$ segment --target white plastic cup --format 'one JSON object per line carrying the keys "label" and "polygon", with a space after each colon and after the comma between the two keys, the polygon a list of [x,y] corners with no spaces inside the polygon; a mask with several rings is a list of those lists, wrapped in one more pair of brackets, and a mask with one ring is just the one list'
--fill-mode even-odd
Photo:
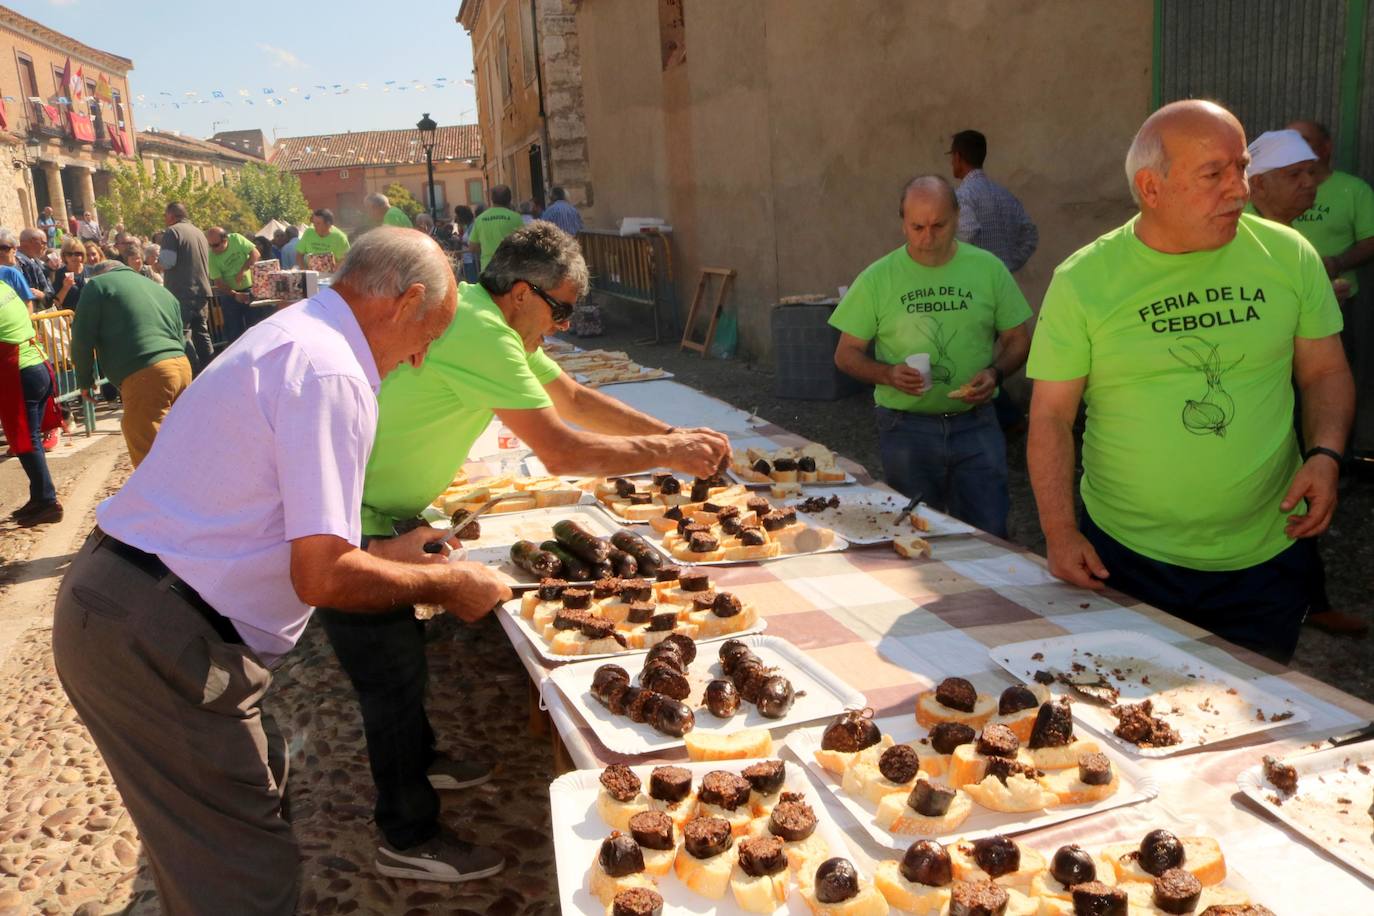
{"label": "white plastic cup", "polygon": [[931,378],[931,357],[929,353],[915,353],[905,358],[905,364],[919,372],[923,378],[922,395],[930,388]]}

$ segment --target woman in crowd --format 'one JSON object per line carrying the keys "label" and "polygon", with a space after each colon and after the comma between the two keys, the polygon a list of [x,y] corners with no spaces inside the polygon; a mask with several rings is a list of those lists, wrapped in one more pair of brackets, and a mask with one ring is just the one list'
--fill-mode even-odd
{"label": "woman in crowd", "polygon": [[162,269],[159,257],[160,249],[158,245],[150,242],[142,246],[142,255],[145,271],[145,275],[161,285],[164,284]]}
{"label": "woman in crowd", "polygon": [[54,304],[56,308],[73,310],[77,307],[81,290],[84,286],[87,278],[87,248],[79,239],[69,235],[63,242],[61,250],[62,266],[56,271],[53,282],[54,294]]}
{"label": "woman in crowd", "polygon": [[430,236],[434,236],[435,224],[433,219],[429,213],[423,212],[416,215],[413,224],[414,228]]}
{"label": "woman in crowd", "polygon": [[468,250],[468,241],[471,228],[475,218],[473,210],[465,205],[457,205],[455,209],[455,229],[457,248],[462,252],[463,278],[470,283],[476,283],[478,278],[477,263],[477,256]]}
{"label": "woman in crowd", "polygon": [[155,273],[144,258],[144,250],[142,245],[136,241],[124,244],[121,248],[117,259],[144,277],[162,285],[162,279],[160,275]]}
{"label": "woman in crowd", "polygon": [[85,266],[88,268],[107,259],[104,251],[101,246],[93,241],[88,240],[84,242],[85,260]]}
{"label": "woman in crowd", "polygon": [[27,281],[18,266],[19,238],[13,231],[7,228],[0,228],[0,280],[7,284],[32,311],[32,302],[34,295]]}

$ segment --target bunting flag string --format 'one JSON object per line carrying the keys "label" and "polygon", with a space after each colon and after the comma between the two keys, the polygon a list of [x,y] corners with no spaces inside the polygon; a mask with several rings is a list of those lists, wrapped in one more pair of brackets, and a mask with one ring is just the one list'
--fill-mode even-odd
{"label": "bunting flag string", "polygon": [[[291,86],[282,91],[270,86],[253,89],[240,87],[230,90],[215,88],[206,90],[204,98],[199,90],[159,90],[154,93],[140,93],[134,97],[146,109],[179,109],[184,106],[209,104],[215,101],[231,107],[236,100],[247,105],[255,105],[255,97],[260,97],[263,104],[279,107],[287,105],[293,95],[298,103],[307,103],[358,92],[376,92],[407,91],[424,92],[474,86],[471,79],[456,80],[443,76],[437,76],[429,80],[414,79],[404,80],[388,79],[379,83],[359,82],[351,84],[315,84],[311,87]],[[72,87],[68,95],[80,99],[85,87],[77,82],[77,75],[73,74],[69,82]]]}

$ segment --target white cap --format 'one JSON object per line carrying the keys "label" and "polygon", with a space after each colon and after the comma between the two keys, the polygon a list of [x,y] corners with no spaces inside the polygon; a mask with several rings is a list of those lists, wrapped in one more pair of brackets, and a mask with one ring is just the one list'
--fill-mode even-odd
{"label": "white cap", "polygon": [[1252,177],[1269,171],[1286,167],[1300,162],[1317,160],[1316,156],[1298,131],[1290,129],[1263,132],[1247,147],[1252,159],[1247,171],[1247,176]]}

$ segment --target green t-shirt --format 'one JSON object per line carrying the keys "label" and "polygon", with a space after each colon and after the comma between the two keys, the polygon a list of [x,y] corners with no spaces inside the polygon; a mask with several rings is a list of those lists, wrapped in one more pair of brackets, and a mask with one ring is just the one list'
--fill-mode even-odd
{"label": "green t-shirt", "polygon": [[409,217],[402,210],[395,206],[391,206],[383,217],[382,224],[407,228],[413,228],[413,224]]}
{"label": "green t-shirt", "polygon": [[414,517],[444,491],[467,458],[470,448],[490,423],[494,409],[539,409],[553,405],[544,387],[562,371],[540,348],[527,354],[519,333],[509,326],[486,290],[478,284],[459,283],[459,303],[452,323],[430,348],[420,369],[404,363],[385,378],[380,391],[378,429],[366,472],[362,512],[363,532],[369,535],[391,535],[395,521]]}
{"label": "green t-shirt", "polygon": [[1339,332],[1343,322],[1329,281],[1314,249],[1294,230],[1259,217],[1242,215],[1235,239],[1220,249],[1175,255],[1159,253],[1137,239],[1134,219],[1075,253],[1058,267],[1046,293],[1032,344],[1026,373],[1035,380],[1086,380],[1081,493],[1094,523],[1131,550],[1160,561],[1200,570],[1239,570],[1266,561],[1291,545],[1279,505],[1301,462],[1293,424],[1293,338],[1322,338]]}
{"label": "green t-shirt", "polygon": [[[1314,206],[1293,222],[1293,227],[1312,243],[1321,257],[1331,257],[1342,253],[1359,241],[1374,236],[1374,189],[1358,177],[1334,170],[1327,179],[1319,185]],[[1350,270],[1341,275],[1350,284],[1352,293],[1358,291],[1357,270]]]}
{"label": "green t-shirt", "polygon": [[256,251],[255,245],[240,233],[229,233],[228,244],[224,252],[218,253],[211,249],[208,257],[209,276],[212,281],[217,279],[222,280],[233,290],[240,291],[250,288],[252,284],[251,271],[245,272],[242,284],[237,283],[237,276],[250,254]]}
{"label": "green t-shirt", "polygon": [[994,254],[961,241],[950,261],[936,268],[926,267],[914,261],[902,246],[870,265],[855,280],[828,322],[844,333],[875,342],[875,358],[881,363],[898,364],[913,353],[931,354],[931,378],[925,394],[913,397],[884,384],[875,387],[875,401],[880,406],[917,413],[952,413],[970,409],[968,404],[948,397],[948,392],[961,386],[992,363],[997,333],[1019,326],[1032,316],[1026,299],[1001,261]]}
{"label": "green t-shirt", "polygon": [[491,207],[476,218],[470,230],[469,241],[480,245],[480,270],[485,268],[502,241],[509,235],[522,228],[524,224],[520,214],[502,207]]}
{"label": "green t-shirt", "polygon": [[35,329],[31,319],[27,304],[6,284],[0,282],[0,343],[18,344],[18,368],[22,369],[42,363],[45,358],[42,350],[32,342],[35,335]]}
{"label": "green t-shirt", "polygon": [[345,233],[336,226],[331,226],[327,235],[323,237],[317,234],[313,226],[306,229],[299,238],[296,250],[297,256],[301,258],[308,254],[333,254],[337,263],[341,263],[350,248],[350,244]]}

